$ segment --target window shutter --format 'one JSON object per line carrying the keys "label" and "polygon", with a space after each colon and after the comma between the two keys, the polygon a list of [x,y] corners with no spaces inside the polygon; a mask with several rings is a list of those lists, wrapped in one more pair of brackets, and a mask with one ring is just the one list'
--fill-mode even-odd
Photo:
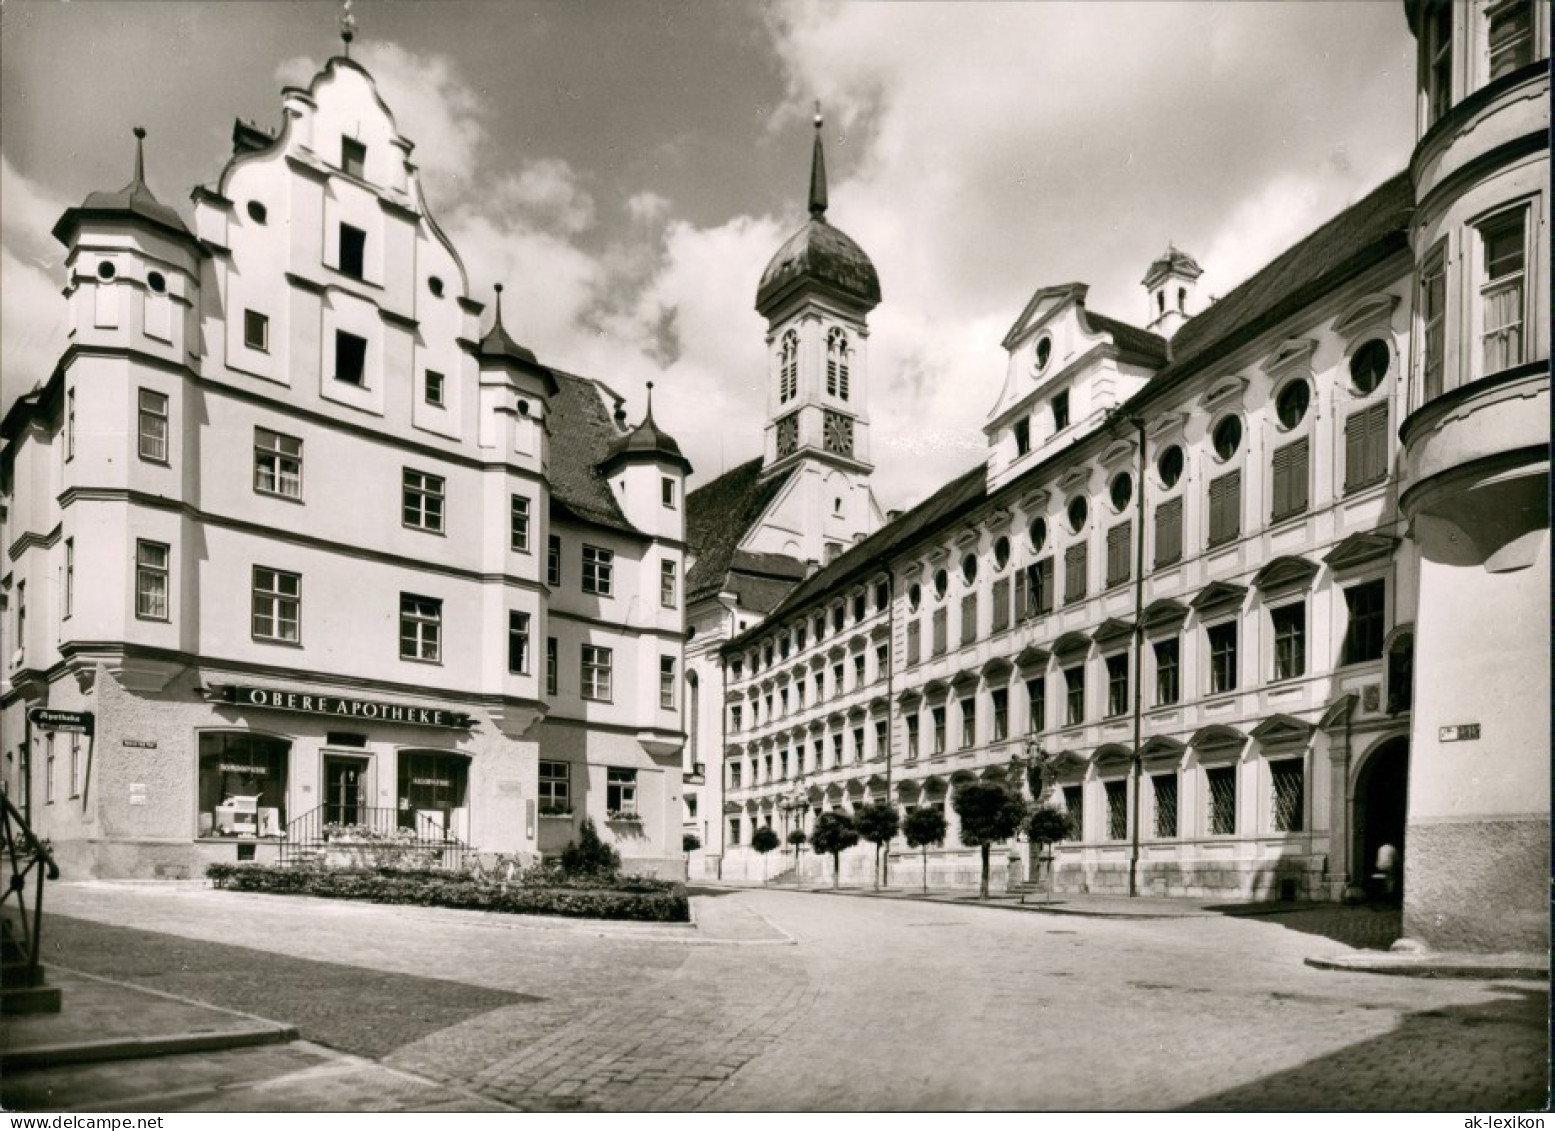
{"label": "window shutter", "polygon": [[1239,533],[1240,505],[1240,470],[1224,475],[1210,483],[1210,512],[1209,543],[1213,546],[1236,538]]}
{"label": "window shutter", "polygon": [[1345,490],[1351,491],[1377,482],[1386,477],[1388,404],[1385,400],[1366,409],[1353,413],[1346,418],[1345,433],[1346,461]]}
{"label": "window shutter", "polygon": [[1034,591],[1033,597],[1037,613],[1046,614],[1052,611],[1055,593],[1054,570],[1054,562],[1052,558],[1048,558],[1036,564],[1033,583]]}
{"label": "window shutter", "polygon": [[1272,465],[1273,493],[1272,516],[1275,520],[1305,512],[1308,506],[1309,439],[1303,438],[1274,451]]}
{"label": "window shutter", "polygon": [[906,650],[906,662],[909,666],[917,664],[920,660],[921,644],[921,622],[915,619],[907,625]]}
{"label": "window shutter", "polygon": [[1131,575],[1130,553],[1132,540],[1132,521],[1126,521],[1109,529],[1107,539],[1107,582],[1108,586],[1128,581]]}
{"label": "window shutter", "polygon": [[1068,547],[1065,553],[1065,599],[1066,603],[1083,599],[1086,593],[1087,551],[1086,544],[1082,543]]}
{"label": "window shutter", "polygon": [[1162,504],[1156,508],[1156,526],[1155,565],[1159,567],[1180,561],[1182,554],[1182,498],[1178,496]]}
{"label": "window shutter", "polygon": [[997,634],[1009,628],[1010,618],[1010,578],[1002,578],[994,582],[992,593],[993,601],[991,631]]}
{"label": "window shutter", "polygon": [[1017,620],[1029,619],[1034,613],[1034,602],[1031,587],[1031,573],[1034,567],[1027,567],[1016,570],[1015,577],[1014,613]]}
{"label": "window shutter", "polygon": [[932,654],[936,656],[944,654],[947,648],[947,610],[942,608],[934,611],[932,626],[933,631],[932,648]]}
{"label": "window shutter", "polygon": [[964,596],[961,603],[961,622],[960,641],[963,646],[972,643],[977,639],[977,596],[974,592]]}

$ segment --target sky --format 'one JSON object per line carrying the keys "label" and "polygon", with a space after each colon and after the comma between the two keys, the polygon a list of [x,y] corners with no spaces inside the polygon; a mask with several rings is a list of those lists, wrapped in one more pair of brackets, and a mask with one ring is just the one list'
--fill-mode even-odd
{"label": "sky", "polygon": [[[1089,284],[1088,308],[1141,326],[1147,317],[1142,273],[1170,241],[1205,267],[1198,293],[1220,296],[1296,240],[1406,166],[1413,141],[1413,44],[1398,0],[1245,2],[768,3],[689,0],[353,0],[358,29],[351,55],[373,73],[421,172],[431,212],[462,254],[477,300],[502,281],[506,327],[550,365],[603,380],[626,397],[635,420],[651,379],[656,420],[677,438],[696,469],[692,486],[760,454],[765,416],[765,324],[754,311],[755,288],[770,256],[805,219],[814,100],[824,107],[831,222],[857,240],[877,265],[885,300],[870,317],[870,409],[877,495],[885,508],[910,506],[986,455],[982,426],[1004,380],[1003,336],[1037,288],[1071,281]],[[134,125],[147,128],[147,179],[158,198],[190,217],[189,190],[215,180],[230,152],[234,118],[278,126],[282,85],[305,83],[338,48],[340,5],[332,0],[6,1],[0,8],[0,397],[5,405],[50,374],[63,338],[63,249],[48,233],[63,209],[131,179]]]}

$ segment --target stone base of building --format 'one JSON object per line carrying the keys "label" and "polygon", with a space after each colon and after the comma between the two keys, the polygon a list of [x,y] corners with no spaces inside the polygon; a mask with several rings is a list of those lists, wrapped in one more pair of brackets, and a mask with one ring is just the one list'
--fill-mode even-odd
{"label": "stone base of building", "polygon": [[1408,824],[1405,838],[1403,927],[1405,936],[1433,950],[1495,953],[1518,951],[1547,952],[1550,943],[1549,894],[1550,864],[1550,828],[1547,817]]}
{"label": "stone base of building", "polygon": [[[1172,862],[1140,862],[1137,883],[1138,894],[1147,896],[1259,901],[1273,900],[1298,901],[1333,899],[1331,885],[1324,880],[1320,861],[1293,860],[1273,867],[1258,861]],[[1128,895],[1130,870],[1127,864],[1068,865],[1059,864],[1052,883],[1054,893]]]}

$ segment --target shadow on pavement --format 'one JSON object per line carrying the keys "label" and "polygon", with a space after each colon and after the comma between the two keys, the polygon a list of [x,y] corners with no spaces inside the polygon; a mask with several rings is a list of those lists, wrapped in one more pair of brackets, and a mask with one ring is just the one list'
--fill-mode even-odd
{"label": "shadow on pavement", "polygon": [[[1495,988],[1508,995],[1492,1001],[1409,1013],[1390,1032],[1232,1089],[1209,1095],[1179,1109],[1183,1111],[1315,1111],[1338,1110],[1498,1111],[1543,1110],[1547,1102],[1550,1083],[1546,1036],[1548,994],[1527,985],[1501,984]],[[1468,1029],[1479,1054],[1464,1058],[1464,1029]],[[1280,994],[1269,994],[1271,1008],[1277,1008]]]}
{"label": "shadow on pavement", "polygon": [[1250,910],[1244,907],[1220,909],[1205,905],[1225,915],[1278,925],[1297,932],[1319,936],[1353,948],[1385,951],[1402,936],[1402,912],[1398,906],[1375,904],[1354,905],[1323,904],[1280,911]]}

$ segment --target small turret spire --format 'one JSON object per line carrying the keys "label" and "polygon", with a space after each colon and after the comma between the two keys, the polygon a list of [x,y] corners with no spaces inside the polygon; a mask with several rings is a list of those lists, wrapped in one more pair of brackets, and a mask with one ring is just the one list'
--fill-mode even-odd
{"label": "small turret spire", "polygon": [[646,384],[646,404],[644,422],[644,426],[654,426],[652,414],[652,394],[654,382],[650,380]]}
{"label": "small turret spire", "polygon": [[822,136],[823,119],[818,99],[815,104],[814,126],[816,131],[814,140],[809,198],[809,212],[812,217],[818,219],[824,218],[828,205],[827,185]]}
{"label": "small turret spire", "polygon": [[504,287],[503,283],[496,283],[494,286],[495,297],[494,304],[494,316],[493,331],[497,330],[502,328],[501,301],[501,297]]}
{"label": "small turret spire", "polygon": [[132,131],[136,139],[136,152],[133,184],[145,187],[143,142],[147,132],[142,126],[135,126]]}

